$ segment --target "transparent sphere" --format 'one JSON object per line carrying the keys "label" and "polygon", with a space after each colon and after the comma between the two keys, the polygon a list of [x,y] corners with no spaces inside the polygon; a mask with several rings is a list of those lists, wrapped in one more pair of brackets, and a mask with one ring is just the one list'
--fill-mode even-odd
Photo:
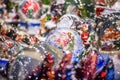
{"label": "transparent sphere", "polygon": [[25,17],[29,19],[37,19],[40,15],[41,8],[41,4],[40,0],[39,2],[35,0],[25,0],[21,1],[21,3],[19,5],[19,13],[22,15],[20,16],[24,18]]}
{"label": "transparent sphere", "polygon": [[30,78],[34,75],[37,79],[41,74],[36,74],[41,71],[40,70],[40,69],[42,65],[43,65],[45,61],[49,63],[53,62],[54,63],[53,67],[55,64],[58,64],[58,60],[60,59],[62,55],[61,56],[57,54],[64,54],[62,53],[58,50],[52,46],[48,45],[44,43],[42,43],[38,45],[30,48],[24,48],[22,53],[19,55],[17,57],[10,66],[9,77],[10,80],[23,80],[27,78],[25,77]]}
{"label": "transparent sphere", "polygon": [[57,48],[62,51],[63,51],[67,54],[72,53],[72,59],[78,56],[82,53],[83,47],[81,38],[77,32],[68,28],[60,28],[56,29],[49,33],[49,35],[47,37],[45,42],[49,45],[51,45]]}

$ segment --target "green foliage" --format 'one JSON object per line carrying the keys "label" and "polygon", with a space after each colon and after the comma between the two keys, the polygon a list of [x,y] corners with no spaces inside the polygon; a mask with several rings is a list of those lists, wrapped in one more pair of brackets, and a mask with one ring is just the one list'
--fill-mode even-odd
{"label": "green foliage", "polygon": [[[93,18],[94,16],[94,1],[90,0],[66,0],[65,4],[63,6],[63,12],[65,13],[64,9],[65,10],[66,10],[69,4],[70,5],[71,4],[72,5],[76,7],[76,8],[80,8],[81,12],[81,17],[84,17],[82,18],[86,17]],[[80,1],[81,1],[81,2],[80,3]]]}
{"label": "green foliage", "polygon": [[28,14],[29,18],[33,18],[33,10],[31,8],[29,11],[28,9]]}
{"label": "green foliage", "polygon": [[9,0],[6,0],[5,5],[6,3],[6,7],[9,13],[12,9],[14,5],[15,7],[15,3],[13,3]]}
{"label": "green foliage", "polygon": [[51,20],[51,14],[47,14],[47,19],[48,21]]}
{"label": "green foliage", "polygon": [[72,36],[71,40],[72,41],[68,43],[68,49],[69,51],[73,51],[74,49],[74,36]]}
{"label": "green foliage", "polygon": [[46,5],[49,5],[50,4],[50,0],[42,0],[42,3]]}
{"label": "green foliage", "polygon": [[83,10],[84,14],[86,14],[86,16],[91,18],[94,17],[94,13],[93,15],[94,11],[94,2],[91,0],[81,0],[82,2],[83,5],[84,3],[83,8],[84,6],[84,12]]}

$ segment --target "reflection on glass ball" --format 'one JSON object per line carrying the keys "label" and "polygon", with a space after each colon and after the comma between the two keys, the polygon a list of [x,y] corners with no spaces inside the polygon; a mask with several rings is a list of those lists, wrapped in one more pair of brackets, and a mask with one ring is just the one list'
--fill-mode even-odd
{"label": "reflection on glass ball", "polygon": [[[53,67],[55,67],[55,65],[58,65],[59,60],[63,57],[62,54],[64,54],[55,48],[51,46],[44,43],[42,43],[38,45],[34,47],[30,48],[24,48],[22,53],[18,56],[17,57],[13,62],[11,65],[10,71],[9,74],[9,79],[12,80],[14,79],[15,80],[33,79],[34,76],[34,79],[38,79],[39,75],[40,77],[41,75],[41,71],[44,75],[42,75],[42,76],[46,75],[46,73],[44,74],[43,70],[49,71],[47,70],[46,69],[47,66],[49,70],[50,66]],[[59,55],[61,54],[61,56],[57,56]],[[54,65],[51,65],[52,64]]]}

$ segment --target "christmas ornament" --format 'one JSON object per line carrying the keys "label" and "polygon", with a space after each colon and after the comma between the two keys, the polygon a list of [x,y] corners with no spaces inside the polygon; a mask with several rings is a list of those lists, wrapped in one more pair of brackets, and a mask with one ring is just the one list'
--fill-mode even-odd
{"label": "christmas ornament", "polygon": [[77,32],[74,31],[67,28],[61,28],[54,30],[52,32],[51,31],[49,35],[48,33],[48,35],[45,42],[50,45],[54,46],[60,50],[65,52],[66,54],[66,51],[70,51],[68,52],[73,53],[72,56],[72,60],[70,61],[74,61],[74,58],[81,54],[83,46],[82,47],[82,42],[80,37]]}

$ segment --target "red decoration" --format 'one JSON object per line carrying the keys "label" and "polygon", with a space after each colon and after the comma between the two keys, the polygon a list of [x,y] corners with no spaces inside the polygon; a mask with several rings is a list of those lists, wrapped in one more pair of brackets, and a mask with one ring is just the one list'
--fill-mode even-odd
{"label": "red decoration", "polygon": [[33,37],[31,37],[30,40],[31,40],[31,44],[33,44],[37,43],[37,38]]}
{"label": "red decoration", "polygon": [[89,32],[83,32],[81,35],[82,41],[83,39],[83,44],[85,44],[89,37]]}
{"label": "red decoration", "polygon": [[38,3],[32,0],[28,0],[23,4],[22,11],[23,13],[27,13],[28,9],[31,7],[33,8],[33,12],[37,12],[38,11],[40,7]]}
{"label": "red decoration", "polygon": [[8,42],[7,45],[9,47],[10,47],[14,44],[12,42]]}
{"label": "red decoration", "polygon": [[100,16],[101,14],[105,9],[104,7],[98,6],[100,7],[96,7],[96,16]]}
{"label": "red decoration", "polygon": [[47,59],[49,63],[53,63],[54,61],[51,54],[49,52],[46,56]]}
{"label": "red decoration", "polygon": [[22,35],[17,35],[16,40],[17,42],[21,42],[22,40]]}
{"label": "red decoration", "polygon": [[106,76],[106,72],[102,72],[101,75],[101,77],[105,77]]}

